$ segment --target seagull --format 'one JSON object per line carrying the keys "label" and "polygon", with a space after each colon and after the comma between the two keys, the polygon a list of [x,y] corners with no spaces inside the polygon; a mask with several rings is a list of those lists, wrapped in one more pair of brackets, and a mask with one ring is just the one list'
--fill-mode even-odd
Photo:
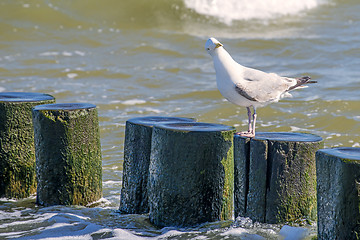
{"label": "seagull", "polygon": [[[247,108],[248,122],[248,131],[236,133],[241,136],[251,138],[255,137],[255,128],[257,115],[256,112],[256,108],[261,107],[274,102],[278,102],[281,98],[291,96],[289,91],[300,88],[306,88],[305,84],[312,83],[316,83],[316,81],[311,81],[311,78],[307,76],[297,78],[283,77],[275,73],[267,73],[259,70],[246,67],[241,65],[234,60],[219,41],[214,38],[209,38],[205,45],[205,49],[212,57],[216,74],[216,80],[218,88],[223,97],[234,104],[245,107]],[[253,109],[253,114],[251,111],[251,106]]]}

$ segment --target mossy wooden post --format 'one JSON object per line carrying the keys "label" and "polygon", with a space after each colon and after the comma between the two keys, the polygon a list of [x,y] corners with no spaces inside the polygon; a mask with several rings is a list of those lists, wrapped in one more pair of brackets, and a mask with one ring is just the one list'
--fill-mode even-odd
{"label": "mossy wooden post", "polygon": [[250,138],[244,138],[237,136],[234,139],[234,211],[235,217],[240,216],[245,216],[246,214],[247,199],[247,195],[249,187],[249,158]]}
{"label": "mossy wooden post", "polygon": [[1,92],[0,95],[0,197],[13,198],[25,198],[36,192],[35,169],[35,155],[32,116],[32,108],[37,105],[51,103],[55,103],[55,98],[51,95],[40,93],[18,92]]}
{"label": "mossy wooden post", "polygon": [[[263,222],[264,218],[265,210],[266,182],[267,166],[267,141],[254,139],[250,142],[250,138],[245,138],[235,135],[234,139],[234,210],[235,216],[249,216],[252,220]],[[258,154],[253,155],[250,162],[250,148],[257,149]],[[251,174],[249,172],[251,168]]]}
{"label": "mossy wooden post", "polygon": [[120,208],[119,207],[120,212],[128,214],[140,214],[149,212],[147,184],[149,168],[151,147],[152,128],[155,124],[177,122],[192,122],[196,119],[173,117],[150,116],[146,117],[141,117],[129,119],[126,123],[125,132],[124,154],[123,173],[122,187],[121,191]]}
{"label": "mossy wooden post", "polygon": [[63,104],[51,104],[36,106],[33,110],[34,133],[35,141],[37,178],[38,182],[37,191],[37,204],[48,206],[51,205],[86,205],[100,199],[102,195],[102,168],[101,151],[98,116],[96,106],[92,104],[82,103],[67,103]]}
{"label": "mossy wooden post", "polygon": [[[235,162],[235,169],[239,169],[235,176],[235,200],[240,202],[235,203],[235,212],[238,216],[249,217],[257,222],[277,223],[296,222],[304,220],[316,220],[316,184],[315,155],[316,151],[322,147],[322,138],[316,135],[301,133],[283,133],[259,132],[254,139],[244,141],[246,139],[235,134],[234,141],[236,150],[234,154]],[[240,167],[236,165],[244,165],[249,167]]]}
{"label": "mossy wooden post", "polygon": [[339,148],[321,149],[316,154],[317,180],[318,215],[318,240],[337,239],[348,239],[346,240],[360,239],[360,148],[340,147]]}
{"label": "mossy wooden post", "polygon": [[233,213],[233,186],[234,182],[233,141],[234,128],[225,125],[193,122],[195,123],[178,123],[155,125],[153,129],[151,155],[149,171],[149,193],[150,221],[159,227],[172,226],[188,227],[207,222],[232,219]]}
{"label": "mossy wooden post", "polygon": [[266,200],[267,180],[268,168],[270,167],[268,159],[268,147],[267,140],[261,139],[253,139],[250,141],[249,156],[249,164],[248,181],[249,186],[247,196],[246,216],[250,217],[253,220],[259,222],[264,222],[266,211]]}

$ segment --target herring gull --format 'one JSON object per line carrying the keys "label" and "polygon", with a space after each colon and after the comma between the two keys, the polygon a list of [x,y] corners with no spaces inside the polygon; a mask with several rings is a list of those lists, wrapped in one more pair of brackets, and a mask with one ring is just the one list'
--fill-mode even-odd
{"label": "herring gull", "polygon": [[[216,73],[217,86],[221,94],[229,101],[237,105],[242,106],[247,108],[248,118],[248,131],[236,133],[241,136],[248,137],[255,137],[256,111],[256,107],[261,107],[273,102],[278,102],[282,97],[290,96],[289,91],[300,88],[306,87],[305,84],[312,83],[316,83],[316,81],[310,81],[311,77],[306,76],[298,78],[283,77],[273,73],[268,73],[258,70],[242,66],[234,60],[219,41],[214,38],[211,38],[206,41],[205,47],[206,51],[212,56]],[[253,114],[251,111],[251,106],[253,109]]]}

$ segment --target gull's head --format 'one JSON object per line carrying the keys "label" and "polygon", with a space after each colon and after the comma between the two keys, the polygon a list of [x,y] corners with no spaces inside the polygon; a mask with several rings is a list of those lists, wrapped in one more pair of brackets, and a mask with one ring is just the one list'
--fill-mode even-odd
{"label": "gull's head", "polygon": [[205,49],[211,56],[215,51],[216,49],[223,46],[217,39],[213,38],[209,38],[206,43],[205,45]]}

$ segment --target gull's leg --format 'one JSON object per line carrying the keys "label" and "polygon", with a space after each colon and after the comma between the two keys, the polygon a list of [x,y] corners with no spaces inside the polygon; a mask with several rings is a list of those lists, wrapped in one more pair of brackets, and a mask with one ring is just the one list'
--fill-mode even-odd
{"label": "gull's leg", "polygon": [[256,108],[254,107],[253,107],[254,111],[253,118],[253,125],[251,133],[253,134],[253,137],[255,137],[255,133],[256,123],[257,116],[256,112]]}
{"label": "gull's leg", "polygon": [[250,107],[247,107],[248,121],[248,131],[249,133],[252,132],[251,116],[252,115]]}
{"label": "gull's leg", "polygon": [[[255,108],[254,107],[254,112],[253,116],[250,107],[247,107],[248,121],[248,131],[246,132],[240,132],[235,134],[245,137],[254,137],[255,135],[255,126],[256,116]],[[251,117],[253,117],[253,121],[252,123]]]}

